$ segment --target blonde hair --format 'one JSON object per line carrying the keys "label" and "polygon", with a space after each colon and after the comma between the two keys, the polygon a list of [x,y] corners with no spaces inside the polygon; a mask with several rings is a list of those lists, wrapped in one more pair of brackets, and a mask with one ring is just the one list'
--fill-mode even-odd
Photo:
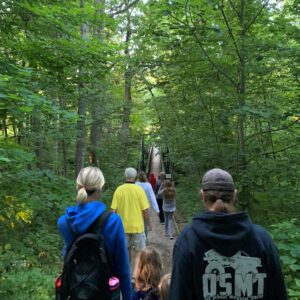
{"label": "blonde hair", "polygon": [[102,172],[99,168],[90,166],[89,167],[83,168],[79,173],[76,181],[78,193],[77,194],[76,201],[79,203],[86,203],[87,201],[88,195],[98,192],[100,193],[105,183],[105,180]]}
{"label": "blonde hair", "polygon": [[145,172],[143,171],[139,171],[138,175],[137,173],[137,178],[139,182],[147,182],[147,176]]}
{"label": "blonde hair", "polygon": [[150,288],[158,288],[160,280],[162,268],[162,264],[160,255],[157,250],[153,247],[149,246],[144,249],[140,254],[138,265],[134,275],[135,281],[135,285],[138,290],[146,290]]}
{"label": "blonde hair", "polygon": [[171,279],[171,273],[167,273],[162,277],[160,282],[159,284],[159,288],[160,300],[168,300],[169,298],[169,294]]}

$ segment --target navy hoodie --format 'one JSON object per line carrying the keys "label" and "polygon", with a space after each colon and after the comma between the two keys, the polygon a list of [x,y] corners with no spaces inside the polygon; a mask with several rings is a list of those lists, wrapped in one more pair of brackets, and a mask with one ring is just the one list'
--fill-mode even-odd
{"label": "navy hoodie", "polygon": [[[124,300],[131,300],[131,285],[130,268],[125,234],[122,222],[120,218],[117,214],[113,213],[109,217],[102,230],[102,234],[104,238],[108,251],[110,254],[112,259],[113,267],[120,281],[122,295]],[[106,206],[101,201],[93,201],[83,204],[78,204],[75,206],[68,207],[65,214],[60,217],[58,221],[58,228],[61,234],[64,244],[62,255],[65,256],[67,250],[76,236],[80,234],[85,233],[92,224],[106,210]]]}
{"label": "navy hoodie", "polygon": [[285,300],[287,297],[277,251],[273,241],[265,229],[258,225],[252,223],[246,212],[228,214],[228,213],[206,212],[198,216],[194,217],[192,223],[185,228],[177,239],[173,252],[173,265],[169,300],[203,300],[226,299],[249,300],[259,299],[268,300]]}

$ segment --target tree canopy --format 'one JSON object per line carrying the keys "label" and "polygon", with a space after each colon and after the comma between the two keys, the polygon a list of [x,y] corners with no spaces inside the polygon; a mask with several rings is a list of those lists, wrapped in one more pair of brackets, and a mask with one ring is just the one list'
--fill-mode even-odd
{"label": "tree canopy", "polygon": [[103,199],[109,206],[113,191],[122,180],[123,168],[130,166],[140,168],[142,136],[148,149],[153,143],[168,151],[173,164],[174,177],[180,195],[179,208],[187,220],[202,208],[198,197],[199,179],[208,168],[221,167],[231,172],[238,186],[238,204],[241,209],[248,210],[254,221],[268,227],[279,247],[290,298],[300,300],[300,226],[298,218],[300,206],[300,130],[299,125],[300,69],[299,0],[274,1],[266,0],[175,0],[83,0],[73,1],[26,0],[14,1],[7,0],[0,2],[0,157],[1,179],[0,246],[0,297],[7,299],[52,299],[53,279],[61,267],[60,256],[61,243],[56,227],[56,219],[73,200],[75,192],[75,177],[82,166],[95,165],[101,168],[107,180]]}

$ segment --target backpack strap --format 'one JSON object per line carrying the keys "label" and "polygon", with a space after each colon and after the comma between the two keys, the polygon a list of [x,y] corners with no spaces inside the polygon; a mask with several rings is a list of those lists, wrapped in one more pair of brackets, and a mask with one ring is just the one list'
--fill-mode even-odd
{"label": "backpack strap", "polygon": [[101,244],[101,240],[104,248],[100,249],[100,253],[103,262],[107,263],[109,267],[107,271],[112,270],[112,259],[110,254],[104,241],[104,239],[101,231],[108,219],[112,213],[111,211],[104,211],[98,218],[91,226],[88,231],[88,233],[94,234]]}
{"label": "backpack strap", "polygon": [[[101,238],[103,241],[103,238],[101,232],[102,229],[109,217],[112,213],[111,211],[104,211],[97,219],[89,228],[87,232],[83,234],[75,236],[75,237],[69,248],[65,257],[65,263],[72,258],[74,252],[76,251],[77,245],[81,240],[88,238],[94,239],[96,238],[99,242]],[[109,265],[112,266],[112,262],[109,254],[107,258],[104,257],[106,257],[101,251],[100,255],[102,255],[103,262],[108,260]],[[106,251],[106,247],[104,243],[105,250],[104,248],[104,251]]]}
{"label": "backpack strap", "polygon": [[106,223],[109,217],[112,213],[111,211],[104,211],[89,228],[87,232],[92,233],[97,233],[95,234],[99,235],[103,227]]}

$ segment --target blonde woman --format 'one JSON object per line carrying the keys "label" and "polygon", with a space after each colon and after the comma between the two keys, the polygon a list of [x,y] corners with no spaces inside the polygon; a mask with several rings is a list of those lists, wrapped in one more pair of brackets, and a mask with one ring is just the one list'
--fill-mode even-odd
{"label": "blonde woman", "polygon": [[[63,252],[63,256],[65,256],[67,251],[75,237],[84,233],[98,220],[100,216],[106,209],[106,207],[104,203],[100,201],[101,197],[101,192],[105,182],[104,176],[99,168],[95,167],[87,167],[82,169],[78,175],[76,183],[77,185],[77,190],[76,205],[68,207],[64,215],[61,216],[58,221],[58,228],[61,234],[64,243]],[[102,232],[105,244],[112,260],[115,275],[119,278],[120,282],[121,291],[123,299],[130,300],[131,296],[131,287],[130,268],[124,229],[120,217],[116,214],[111,214],[103,227]]]}

